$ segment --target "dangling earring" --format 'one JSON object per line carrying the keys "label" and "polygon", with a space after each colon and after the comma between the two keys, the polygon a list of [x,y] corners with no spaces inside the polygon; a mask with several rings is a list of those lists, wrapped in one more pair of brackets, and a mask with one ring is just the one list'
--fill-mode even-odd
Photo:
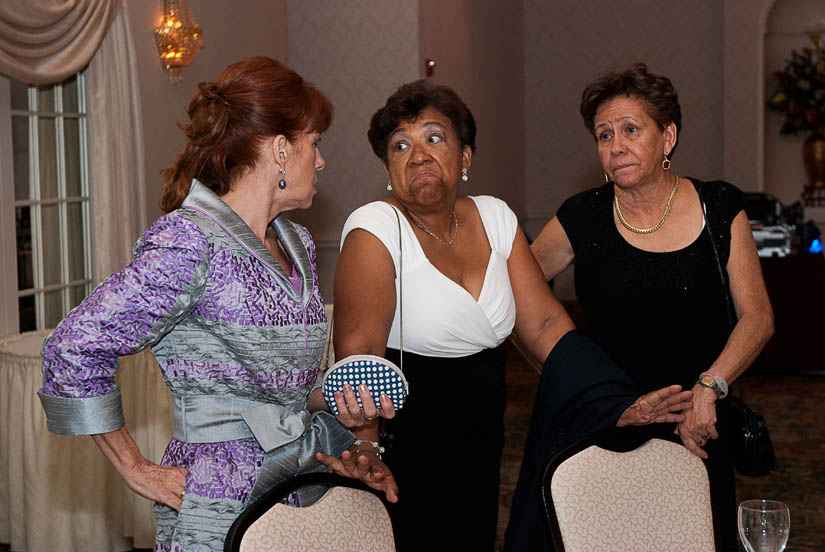
{"label": "dangling earring", "polygon": [[391,182],[391,180],[389,180],[387,181],[386,190],[388,191],[392,191],[393,189]]}
{"label": "dangling earring", "polygon": [[469,179],[468,174],[468,170],[466,167],[462,169],[461,173],[461,177],[460,177],[463,182],[467,182]]}
{"label": "dangling earring", "polygon": [[282,190],[286,188],[287,184],[285,180],[285,176],[286,176],[285,170],[281,167],[279,165],[279,169],[281,176],[281,177],[278,183],[278,187]]}
{"label": "dangling earring", "polygon": [[608,174],[605,172],[604,171],[604,176],[606,184],[607,183],[611,182],[610,181]]}
{"label": "dangling earring", "polygon": [[671,162],[668,158],[668,154],[665,154],[662,162],[662,166],[663,170],[667,171],[670,170]]}

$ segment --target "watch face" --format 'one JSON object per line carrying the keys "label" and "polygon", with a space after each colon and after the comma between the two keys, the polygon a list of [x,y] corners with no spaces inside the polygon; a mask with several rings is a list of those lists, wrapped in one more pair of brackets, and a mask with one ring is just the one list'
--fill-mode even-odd
{"label": "watch face", "polygon": [[712,376],[706,375],[700,379],[700,382],[704,385],[708,387],[714,388],[717,387],[716,381],[715,380]]}

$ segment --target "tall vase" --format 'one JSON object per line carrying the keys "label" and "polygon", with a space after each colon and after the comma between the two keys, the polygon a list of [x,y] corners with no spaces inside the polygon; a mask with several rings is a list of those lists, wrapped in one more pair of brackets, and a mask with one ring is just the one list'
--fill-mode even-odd
{"label": "tall vase", "polygon": [[803,146],[803,159],[807,177],[810,187],[816,189],[825,189],[825,137],[815,132],[805,140]]}
{"label": "tall vase", "polygon": [[803,146],[803,159],[807,177],[808,183],[804,188],[802,194],[802,201],[805,206],[818,207],[825,206],[825,137],[818,133],[814,133],[805,140]]}

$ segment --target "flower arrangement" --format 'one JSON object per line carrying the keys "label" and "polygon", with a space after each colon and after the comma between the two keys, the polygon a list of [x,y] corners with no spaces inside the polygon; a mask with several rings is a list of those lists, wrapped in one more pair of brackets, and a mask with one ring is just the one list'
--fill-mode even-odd
{"label": "flower arrangement", "polygon": [[773,89],[767,102],[767,109],[783,115],[783,124],[780,130],[781,135],[796,135],[800,133],[825,136],[825,41],[819,33],[812,33],[809,37],[814,47],[803,47],[798,52],[795,48],[782,71],[774,71],[768,83]]}

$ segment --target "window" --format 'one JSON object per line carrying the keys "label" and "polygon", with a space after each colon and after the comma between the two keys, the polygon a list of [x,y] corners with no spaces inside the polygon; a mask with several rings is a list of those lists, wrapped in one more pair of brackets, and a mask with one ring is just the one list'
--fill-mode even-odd
{"label": "window", "polygon": [[[3,191],[0,212],[4,232],[14,235],[13,244],[8,239],[1,243],[3,257],[16,273],[16,301],[5,301],[6,312],[5,319],[6,333],[52,328],[89,293],[91,282],[91,261],[89,185],[87,161],[87,130],[85,80],[83,73],[79,73],[60,84],[45,86],[32,86],[10,79],[0,78],[0,99],[7,99],[0,107],[0,132],[10,136],[11,152],[2,152],[0,162],[5,168],[0,174]],[[13,277],[8,277],[4,293],[9,294]],[[10,245],[15,251],[7,251]]]}

